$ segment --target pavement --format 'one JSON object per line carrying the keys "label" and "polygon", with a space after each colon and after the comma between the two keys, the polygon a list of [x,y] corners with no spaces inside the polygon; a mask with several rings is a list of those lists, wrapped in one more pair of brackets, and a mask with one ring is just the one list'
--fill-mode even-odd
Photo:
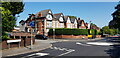
{"label": "pavement", "polygon": [[[104,38],[97,38],[93,39],[87,39],[89,40],[83,39],[55,39],[41,40],[37,40],[36,38],[35,43],[32,47],[32,49],[30,49],[30,46],[24,47],[23,47],[17,48],[19,47],[13,48],[2,50],[2,57],[11,56],[16,55],[23,54],[27,53],[40,51],[51,47],[53,45],[51,43],[59,42],[66,41],[91,41],[103,39]],[[0,50],[0,52],[1,52],[1,51]]]}
{"label": "pavement", "polygon": [[81,42],[86,41],[91,41],[104,39],[105,38],[96,38],[92,39],[50,39],[48,40],[60,41],[58,42],[67,41],[83,41]]}
{"label": "pavement", "polygon": [[10,56],[22,54],[27,53],[38,51],[46,49],[52,46],[53,45],[49,44],[53,42],[47,42],[43,40],[35,40],[35,44],[31,47],[33,48],[31,50],[30,47],[31,46],[23,47],[18,48],[20,47],[13,48],[2,50],[2,57]]}

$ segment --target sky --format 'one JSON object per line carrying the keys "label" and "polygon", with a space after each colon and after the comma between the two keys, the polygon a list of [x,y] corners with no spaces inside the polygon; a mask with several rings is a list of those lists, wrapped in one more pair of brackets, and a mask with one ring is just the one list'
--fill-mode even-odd
{"label": "sky", "polygon": [[57,13],[61,13],[62,11],[63,15],[69,15],[79,17],[84,20],[84,21],[89,23],[89,21],[90,21],[95,24],[99,27],[107,26],[110,20],[112,20],[112,18],[111,14],[115,11],[114,7],[119,3],[117,2],[24,2],[25,4],[24,11],[18,15],[21,16],[16,19],[18,19],[17,21],[17,25],[19,25],[19,21],[22,20],[26,20],[28,18],[28,14],[33,14],[31,13],[36,14],[38,12],[40,12],[42,10],[51,9],[51,10],[53,14]]}
{"label": "sky", "polygon": [[25,2],[118,2],[120,0],[22,0]]}

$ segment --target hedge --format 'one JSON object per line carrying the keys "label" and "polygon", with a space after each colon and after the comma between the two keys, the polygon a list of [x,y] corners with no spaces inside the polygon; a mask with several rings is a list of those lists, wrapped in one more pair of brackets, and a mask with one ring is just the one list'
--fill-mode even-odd
{"label": "hedge", "polygon": [[[55,28],[55,35],[88,35],[88,29],[76,29],[64,28]],[[48,35],[53,35],[53,29],[50,29],[48,33]]]}

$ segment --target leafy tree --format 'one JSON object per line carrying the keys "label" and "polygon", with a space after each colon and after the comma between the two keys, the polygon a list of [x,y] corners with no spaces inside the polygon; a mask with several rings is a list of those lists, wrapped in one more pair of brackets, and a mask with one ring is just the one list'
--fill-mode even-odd
{"label": "leafy tree", "polygon": [[109,23],[109,27],[113,29],[119,29],[120,31],[120,2],[115,8],[116,10],[113,14],[112,12],[113,20],[112,19]]}
{"label": "leafy tree", "polygon": [[114,35],[118,33],[117,29],[110,29],[109,26],[105,26],[101,29],[103,30],[103,34],[107,34]]}
{"label": "leafy tree", "polygon": [[76,16],[68,16],[71,18],[76,18]]}
{"label": "leafy tree", "polygon": [[12,31],[12,30],[16,25],[15,26],[16,22],[16,18],[15,20],[16,16],[15,18],[16,14],[17,14],[21,13],[23,10],[24,5],[23,2],[2,2],[2,7],[1,5],[0,10],[3,10],[1,11],[2,17],[2,38],[5,38],[3,37],[8,38],[6,37],[7,33],[6,35],[5,32],[9,32]]}
{"label": "leafy tree", "polygon": [[97,25],[93,23],[91,23],[92,26],[96,26],[97,28]]}
{"label": "leafy tree", "polygon": [[15,16],[15,15],[20,13],[23,12],[24,8],[23,10],[24,6],[23,2],[3,2],[2,4],[2,8],[3,6],[4,8],[9,10],[11,13],[11,15]]}
{"label": "leafy tree", "polygon": [[101,29],[103,30],[103,34],[109,34],[110,33],[109,28],[109,26],[105,26]]}

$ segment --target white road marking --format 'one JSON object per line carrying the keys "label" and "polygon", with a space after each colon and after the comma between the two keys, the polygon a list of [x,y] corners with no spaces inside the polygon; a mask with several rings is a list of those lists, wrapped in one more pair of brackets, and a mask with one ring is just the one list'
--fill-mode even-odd
{"label": "white road marking", "polygon": [[21,58],[23,58],[32,56],[37,55],[40,57],[41,56],[45,56],[50,54],[48,53],[33,53],[35,54],[31,54],[24,57]]}
{"label": "white road marking", "polygon": [[115,45],[113,43],[101,42],[87,42],[86,44],[97,45],[101,45],[106,46]]}
{"label": "white road marking", "polygon": [[53,48],[57,50],[59,48],[55,47]]}
{"label": "white road marking", "polygon": [[63,56],[64,55],[72,52],[76,50],[64,48],[57,47],[53,47],[50,49],[54,49],[62,51],[66,51],[68,52],[58,55],[59,56]]}
{"label": "white road marking", "polygon": [[70,51],[69,51],[65,53],[59,55],[57,56],[62,56],[70,53],[76,50],[72,50]]}
{"label": "white road marking", "polygon": [[48,53],[36,53],[32,54],[27,56],[39,55],[37,56],[41,56],[50,55]]}
{"label": "white road marking", "polygon": [[92,46],[90,45],[84,44],[77,42],[76,43],[76,44],[84,46]]}

